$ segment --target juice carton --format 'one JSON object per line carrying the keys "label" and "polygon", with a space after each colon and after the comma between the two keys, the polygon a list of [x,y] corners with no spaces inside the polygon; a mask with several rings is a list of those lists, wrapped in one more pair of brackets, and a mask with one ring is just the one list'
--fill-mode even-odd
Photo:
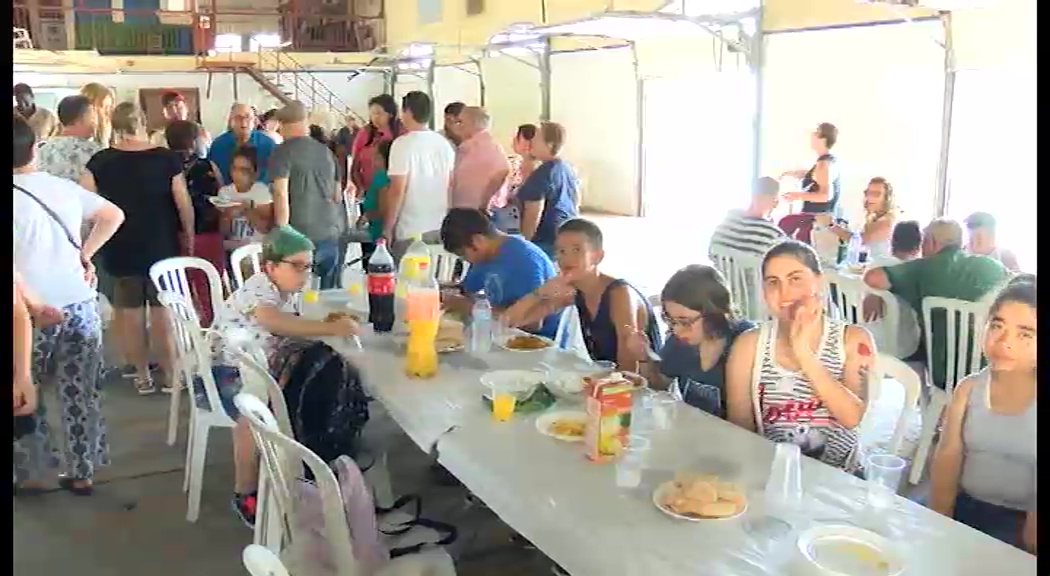
{"label": "juice carton", "polygon": [[618,456],[629,432],[634,384],[629,381],[621,379],[610,379],[596,382],[586,400],[586,410],[588,418],[585,436],[586,454],[588,459],[597,462],[608,461]]}

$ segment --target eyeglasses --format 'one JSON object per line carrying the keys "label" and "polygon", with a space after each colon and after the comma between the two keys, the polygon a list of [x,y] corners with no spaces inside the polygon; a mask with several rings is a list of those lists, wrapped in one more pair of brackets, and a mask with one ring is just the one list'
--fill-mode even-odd
{"label": "eyeglasses", "polygon": [[305,263],[286,260],[279,261],[290,265],[294,268],[300,273],[313,271],[315,267],[313,263]]}
{"label": "eyeglasses", "polygon": [[684,328],[690,328],[703,318],[703,314],[699,314],[691,318],[673,318],[664,313],[662,316],[665,323],[671,328],[679,327]]}

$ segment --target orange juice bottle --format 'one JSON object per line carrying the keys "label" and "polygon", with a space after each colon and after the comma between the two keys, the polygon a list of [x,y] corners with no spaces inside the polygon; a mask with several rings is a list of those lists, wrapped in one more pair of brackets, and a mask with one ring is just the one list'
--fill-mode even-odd
{"label": "orange juice bottle", "polygon": [[406,317],[409,331],[406,354],[406,374],[412,378],[430,378],[437,374],[438,360],[436,349],[436,342],[440,321],[440,298],[438,284],[427,272],[412,280],[406,291]]}

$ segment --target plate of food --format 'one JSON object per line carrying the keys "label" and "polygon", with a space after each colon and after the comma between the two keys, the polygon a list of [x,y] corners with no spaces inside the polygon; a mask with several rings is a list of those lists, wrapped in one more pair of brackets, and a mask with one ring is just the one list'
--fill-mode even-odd
{"label": "plate of food", "polygon": [[905,564],[903,556],[891,541],[875,533],[855,526],[843,525],[820,525],[805,531],[798,538],[797,545],[803,564],[825,576],[897,576],[905,570]]}
{"label": "plate of food", "polygon": [[327,314],[324,319],[325,322],[330,322],[346,318],[353,320],[360,323],[361,321],[361,317],[358,313],[347,310],[349,311],[334,311]]}
{"label": "plate of food", "polygon": [[540,433],[565,442],[579,442],[583,441],[586,428],[587,414],[581,411],[558,411],[544,414],[536,419],[536,427]]}
{"label": "plate of food", "polygon": [[657,487],[652,496],[653,502],[658,509],[669,516],[679,519],[694,522],[718,520],[726,520],[738,517],[747,509],[747,498],[742,488],[736,483],[722,481],[718,476],[712,475],[684,474],[679,473],[673,480],[664,483]]}
{"label": "plate of food", "polygon": [[545,350],[554,346],[554,341],[550,339],[540,336],[531,334],[516,334],[508,337],[498,342],[498,345],[505,350],[517,352],[532,352]]}

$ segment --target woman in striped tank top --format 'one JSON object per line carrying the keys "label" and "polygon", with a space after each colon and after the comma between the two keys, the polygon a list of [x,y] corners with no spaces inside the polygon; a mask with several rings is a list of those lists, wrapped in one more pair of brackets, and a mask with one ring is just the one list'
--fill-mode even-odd
{"label": "woman in striped tank top", "polygon": [[812,247],[790,239],[772,247],[764,256],[762,267],[764,299],[774,319],[740,336],[734,343],[726,369],[728,419],[739,426],[757,431],[773,442],[790,442],[800,446],[802,453],[850,472],[858,471],[862,460],[859,453],[858,428],[866,408],[869,373],[874,363],[875,347],[871,336],[864,328],[828,318],[823,312],[822,275],[818,259]]}

